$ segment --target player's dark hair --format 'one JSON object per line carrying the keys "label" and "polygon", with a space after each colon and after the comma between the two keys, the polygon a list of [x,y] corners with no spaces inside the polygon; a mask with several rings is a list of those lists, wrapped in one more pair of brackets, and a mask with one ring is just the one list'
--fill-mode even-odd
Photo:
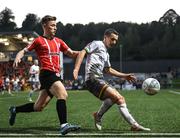
{"label": "player's dark hair", "polygon": [[109,28],[105,30],[104,35],[107,36],[111,36],[109,35],[114,34],[119,35],[119,34],[116,30],[112,28]]}
{"label": "player's dark hair", "polygon": [[41,24],[45,24],[49,21],[56,21],[56,17],[54,16],[47,15],[43,17],[41,21]]}

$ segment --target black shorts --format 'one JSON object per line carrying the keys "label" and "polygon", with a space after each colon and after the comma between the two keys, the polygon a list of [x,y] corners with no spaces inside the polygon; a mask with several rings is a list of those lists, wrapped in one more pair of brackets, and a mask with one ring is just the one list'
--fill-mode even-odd
{"label": "black shorts", "polygon": [[39,78],[41,86],[40,90],[45,89],[46,89],[47,92],[50,97],[52,98],[53,96],[50,92],[49,90],[53,83],[57,81],[61,81],[61,77],[60,77],[59,73],[54,72],[47,70],[41,70],[40,73],[40,77]]}
{"label": "black shorts", "polygon": [[109,87],[108,83],[102,79],[98,78],[91,78],[85,82],[86,87],[93,95],[102,100],[103,94],[107,87]]}

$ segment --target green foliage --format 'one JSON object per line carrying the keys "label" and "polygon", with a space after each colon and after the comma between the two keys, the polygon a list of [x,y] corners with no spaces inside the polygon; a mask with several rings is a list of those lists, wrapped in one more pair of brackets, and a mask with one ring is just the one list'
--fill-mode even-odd
{"label": "green foliage", "polygon": [[180,79],[173,79],[172,82],[172,87],[176,88],[180,88]]}
{"label": "green foliage", "polygon": [[[74,24],[69,23],[64,25],[59,21],[57,21],[57,32],[56,36],[62,38],[72,49],[76,50],[80,50],[84,48],[88,43],[94,40],[102,40],[103,36],[104,30],[108,28],[114,28],[120,33],[120,37],[118,45],[121,44],[123,45],[122,52],[123,60],[135,60],[158,59],[180,59],[179,49],[180,41],[180,18],[176,12],[171,9],[165,13],[163,17],[161,17],[159,21],[153,21],[149,23],[143,24],[130,23],[122,22],[112,22],[111,24],[105,23],[97,23],[91,22],[85,25],[81,24]],[[35,31],[42,36],[42,29],[40,23],[40,18],[38,18],[36,14],[28,14],[22,24],[22,28],[16,28],[16,24],[13,22],[14,18],[13,12],[10,9],[6,8],[0,14],[0,31],[13,31],[17,30],[30,31]],[[120,49],[117,45],[117,48],[110,50],[111,60],[115,61],[119,61],[120,58],[119,53]]]}
{"label": "green foliage", "polygon": [[0,12],[0,31],[12,31],[16,29],[16,23],[14,21],[15,18],[13,14],[12,10],[6,7],[3,11]]}
{"label": "green foliage", "polygon": [[35,29],[35,28],[40,21],[40,18],[36,17],[38,16],[34,14],[27,14],[25,20],[23,21],[21,30],[26,31],[26,30],[30,31],[34,31]]}

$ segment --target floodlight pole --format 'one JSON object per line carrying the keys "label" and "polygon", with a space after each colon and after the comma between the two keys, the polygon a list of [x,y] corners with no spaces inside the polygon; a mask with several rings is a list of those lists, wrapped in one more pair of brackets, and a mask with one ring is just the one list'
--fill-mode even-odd
{"label": "floodlight pole", "polygon": [[123,71],[122,62],[123,62],[122,59],[122,49],[123,45],[121,44],[119,45],[120,49],[120,71],[122,72]]}
{"label": "floodlight pole", "polygon": [[61,73],[60,71],[61,78],[63,81],[64,77],[64,73],[63,60],[63,53],[61,51],[59,54],[60,62]]}

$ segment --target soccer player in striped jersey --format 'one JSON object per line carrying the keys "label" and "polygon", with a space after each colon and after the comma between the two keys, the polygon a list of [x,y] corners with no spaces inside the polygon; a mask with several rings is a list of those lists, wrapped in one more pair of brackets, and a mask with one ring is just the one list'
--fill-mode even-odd
{"label": "soccer player in striped jersey", "polygon": [[77,79],[80,66],[83,60],[85,55],[87,55],[85,71],[85,81],[87,89],[94,95],[98,98],[103,101],[103,102],[99,110],[93,114],[95,122],[95,127],[99,130],[103,129],[102,128],[102,122],[101,120],[105,112],[107,112],[110,107],[114,104],[117,104],[118,108],[120,112],[124,118],[131,126],[131,130],[139,131],[141,130],[150,131],[150,129],[149,128],[145,128],[137,123],[137,122],[134,118],[129,112],[127,107],[125,99],[116,89],[111,86],[104,80],[103,73],[104,72],[116,77],[123,78],[129,81],[129,82],[133,82],[136,81],[136,77],[132,74],[128,74],[117,71],[111,67],[109,56],[107,49],[110,48],[114,47],[118,40],[119,35],[117,31],[111,28],[110,28],[105,31],[103,41],[93,41],[86,46],[79,54],[76,60],[76,61],[73,73],[74,79]]}
{"label": "soccer player in striped jersey", "polygon": [[79,127],[81,126],[69,124],[67,121],[67,111],[66,106],[67,92],[64,86],[60,80],[60,70],[61,72],[60,63],[60,52],[62,52],[68,56],[72,58],[76,58],[79,52],[71,50],[65,42],[59,38],[55,37],[56,29],[57,31],[56,22],[56,17],[47,15],[42,18],[41,22],[43,30],[43,35],[36,38],[35,39],[32,43],[23,49],[24,50],[19,51],[15,58],[13,66],[17,67],[26,52],[34,50],[36,53],[41,65],[40,70],[39,78],[41,85],[39,96],[34,104],[34,102],[33,102],[18,106],[12,106],[9,108],[10,114],[9,123],[10,125],[14,125],[16,116],[17,113],[21,113],[34,112],[42,111],[45,106],[49,103],[53,96],[57,98],[56,107],[57,112],[60,123],[60,132],[63,136],[64,135],[71,131],[75,131],[81,128]]}

